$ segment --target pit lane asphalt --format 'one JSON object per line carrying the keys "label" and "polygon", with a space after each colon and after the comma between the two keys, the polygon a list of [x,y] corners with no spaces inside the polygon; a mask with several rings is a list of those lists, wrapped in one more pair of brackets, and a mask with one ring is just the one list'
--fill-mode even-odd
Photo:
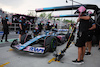
{"label": "pit lane asphalt", "polygon": [[[81,65],[78,65],[72,64],[72,60],[75,60],[76,59],[78,54],[77,55],[78,51],[77,47],[76,47],[73,45],[67,49],[66,53],[65,51],[65,56],[63,57],[61,61],[65,63],[52,62],[51,64],[48,64],[48,61],[53,58],[53,53],[46,53],[45,55],[35,54],[34,55],[29,53],[21,52],[13,50],[11,50],[12,48],[10,46],[11,42],[8,42],[0,44],[0,65],[6,64],[3,66],[6,67],[100,67],[100,51],[98,51],[98,47],[92,47],[92,52],[91,50],[92,56],[85,56],[84,59],[85,63]],[[18,34],[12,33],[11,32],[8,36],[8,39],[17,38],[18,38]],[[61,49],[62,50],[66,45],[66,43],[61,46],[58,46],[57,49],[59,53]],[[1,39],[1,34],[0,37]]]}

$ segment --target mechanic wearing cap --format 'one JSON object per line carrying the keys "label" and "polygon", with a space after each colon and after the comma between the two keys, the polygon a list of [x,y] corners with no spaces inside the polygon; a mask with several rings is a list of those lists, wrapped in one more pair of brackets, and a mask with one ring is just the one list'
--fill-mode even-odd
{"label": "mechanic wearing cap", "polygon": [[77,13],[79,13],[79,19],[78,17],[77,22],[80,22],[79,27],[78,37],[77,41],[75,45],[76,46],[78,47],[78,58],[77,59],[72,61],[74,65],[75,64],[80,64],[84,63],[84,59],[82,58],[84,58],[85,50],[85,45],[87,34],[89,27],[89,22],[90,16],[87,16],[86,13],[86,8],[83,6],[82,6],[78,8]]}
{"label": "mechanic wearing cap", "polygon": [[[96,30],[96,24],[94,23],[95,21],[91,18],[89,21],[90,25],[89,23],[89,29],[87,30],[89,30],[87,34],[89,35],[87,37],[86,41],[87,39],[86,44],[86,50],[88,47],[87,53],[86,51],[85,55],[91,56],[91,52],[92,40],[93,35],[94,31],[95,28]],[[92,12],[90,11],[88,11],[88,15],[91,17]]]}

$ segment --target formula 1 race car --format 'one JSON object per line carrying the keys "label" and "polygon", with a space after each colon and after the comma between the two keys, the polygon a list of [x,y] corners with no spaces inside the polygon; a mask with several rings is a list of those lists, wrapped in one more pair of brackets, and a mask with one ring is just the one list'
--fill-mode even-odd
{"label": "formula 1 race car", "polygon": [[[58,34],[53,32],[51,35],[50,31],[48,34],[39,35],[33,38],[32,39],[31,35],[24,34],[21,38],[21,42],[20,44],[16,38],[13,42],[12,41],[11,47],[20,51],[31,52],[29,53],[34,53],[39,54],[37,53],[41,54],[45,54],[47,52],[51,52],[55,51],[57,46],[64,44],[66,42],[69,35],[68,33],[64,34],[62,34],[58,33]],[[69,30],[67,29],[63,30],[65,29],[60,29],[60,33],[62,31],[66,31],[66,32]],[[74,37],[74,35],[72,39],[73,41]],[[59,33],[59,30],[55,30],[58,31]]]}

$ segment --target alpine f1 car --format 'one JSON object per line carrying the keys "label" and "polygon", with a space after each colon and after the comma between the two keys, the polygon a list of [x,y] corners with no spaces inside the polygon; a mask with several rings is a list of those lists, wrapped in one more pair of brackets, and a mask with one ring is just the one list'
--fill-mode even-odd
{"label": "alpine f1 car", "polygon": [[[41,54],[45,54],[47,52],[52,52],[56,50],[56,47],[66,42],[69,35],[68,33],[64,34],[60,34],[61,31],[64,31],[62,32],[66,31],[67,33],[68,29],[61,29],[57,30],[58,32],[54,34],[54,31],[51,35],[50,32],[47,34],[40,35],[35,37],[36,38],[32,38],[31,35],[24,34],[21,38],[21,42],[20,44],[16,38],[12,43],[11,46],[13,49],[18,49],[16,50],[23,51],[33,53],[39,54],[37,53]],[[74,36],[72,39],[73,41]]]}

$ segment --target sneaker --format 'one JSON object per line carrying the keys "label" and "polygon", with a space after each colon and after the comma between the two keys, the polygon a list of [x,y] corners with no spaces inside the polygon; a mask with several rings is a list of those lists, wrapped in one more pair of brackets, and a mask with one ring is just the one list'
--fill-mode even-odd
{"label": "sneaker", "polygon": [[72,61],[73,64],[82,64],[82,62],[81,61],[77,61],[77,60],[78,59]]}
{"label": "sneaker", "polygon": [[100,50],[100,48],[97,49]]}
{"label": "sneaker", "polygon": [[85,53],[85,55],[91,56],[91,54],[92,53],[89,52]]}
{"label": "sneaker", "polygon": [[0,41],[3,42],[3,40]]}
{"label": "sneaker", "polygon": [[6,41],[4,42],[8,42],[10,41]]}
{"label": "sneaker", "polygon": [[81,63],[84,63],[84,60],[81,60]]}
{"label": "sneaker", "polygon": [[87,54],[87,52],[84,53]]}

